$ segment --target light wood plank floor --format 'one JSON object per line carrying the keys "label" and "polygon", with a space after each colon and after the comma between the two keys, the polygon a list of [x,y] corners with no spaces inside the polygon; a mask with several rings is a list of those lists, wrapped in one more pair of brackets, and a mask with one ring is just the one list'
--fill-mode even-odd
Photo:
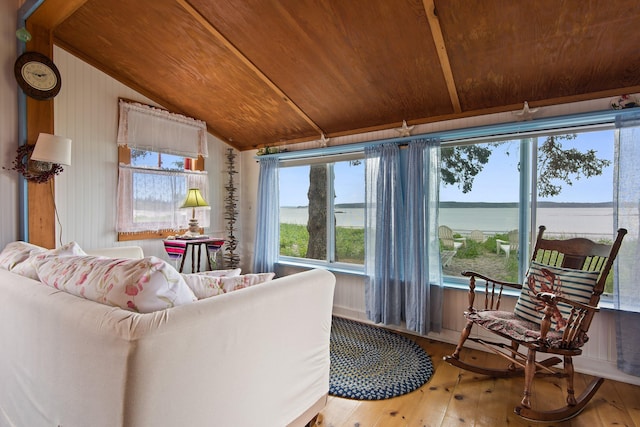
{"label": "light wood plank floor", "polygon": [[[317,427],[397,427],[476,426],[480,427],[519,426],[557,426],[566,427],[633,426],[640,427],[640,387],[607,379],[597,393],[581,414],[571,420],[558,423],[536,423],[522,419],[513,413],[513,409],[520,401],[523,384],[522,378],[508,379],[496,379],[470,373],[443,362],[442,357],[452,352],[455,346],[419,337],[410,336],[428,352],[434,365],[435,373],[427,383],[414,392],[395,398],[377,401],[359,401],[330,396],[327,404],[318,418]],[[544,396],[544,403],[534,402],[539,408],[550,409],[561,406],[564,401],[564,380],[552,378],[534,380],[534,397]],[[461,357],[466,360],[471,357],[477,365],[483,363],[501,367],[504,363],[499,356],[476,350],[465,349]],[[577,373],[575,380],[576,395],[580,394],[592,377]]]}

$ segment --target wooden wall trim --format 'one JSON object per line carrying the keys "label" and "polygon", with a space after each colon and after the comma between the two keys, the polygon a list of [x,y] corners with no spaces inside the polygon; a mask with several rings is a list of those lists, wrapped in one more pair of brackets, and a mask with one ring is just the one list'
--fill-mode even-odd
{"label": "wooden wall trim", "polygon": [[[32,243],[47,248],[55,248],[55,202],[54,179],[46,183],[40,183],[28,182],[27,187],[28,221],[28,240]],[[35,144],[40,132],[54,134],[54,105],[53,100],[42,101],[27,97],[26,107],[27,139],[27,144]],[[27,45],[27,50],[39,52],[51,58],[53,53],[52,35],[50,29],[34,24],[28,19],[27,28],[32,35],[32,39]]]}

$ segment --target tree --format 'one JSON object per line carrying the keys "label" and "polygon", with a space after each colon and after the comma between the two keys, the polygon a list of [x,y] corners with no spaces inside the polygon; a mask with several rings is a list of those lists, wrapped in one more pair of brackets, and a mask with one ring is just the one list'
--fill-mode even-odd
{"label": "tree", "polygon": [[[537,182],[538,196],[543,197],[554,196],[561,193],[563,184],[571,186],[575,180],[601,175],[603,168],[610,165],[610,161],[597,158],[595,150],[589,150],[582,152],[575,148],[563,149],[561,140],[571,140],[577,138],[576,134],[547,136],[545,140],[538,148],[538,178]],[[480,173],[488,162],[493,149],[498,144],[489,144],[483,147],[475,145],[442,148],[441,153],[442,166],[441,179],[446,185],[457,185],[465,193],[471,191],[475,177]]]}
{"label": "tree", "polygon": [[308,218],[307,229],[309,236],[309,241],[305,258],[314,259],[326,259],[327,237],[326,218],[327,206],[327,167],[323,164],[319,165],[311,165],[310,170],[310,183],[308,193]]}

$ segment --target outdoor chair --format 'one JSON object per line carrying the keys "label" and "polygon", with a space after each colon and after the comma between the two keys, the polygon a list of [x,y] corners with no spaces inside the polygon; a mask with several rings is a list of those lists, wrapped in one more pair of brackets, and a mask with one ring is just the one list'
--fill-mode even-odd
{"label": "outdoor chair", "polygon": [[463,246],[466,242],[466,238],[462,237],[455,237],[452,229],[442,224],[439,228],[439,238],[442,243],[444,248],[452,248],[456,250]]}
{"label": "outdoor chair", "polygon": [[485,237],[483,232],[479,230],[473,230],[469,235],[469,239],[476,242],[482,243],[485,241]]}
{"label": "outdoor chair", "polygon": [[505,252],[507,259],[511,252],[517,253],[519,242],[518,234],[518,230],[511,230],[508,234],[508,241],[503,240],[499,239],[496,239],[496,253],[499,254],[501,250]]}
{"label": "outdoor chair", "polygon": [[[576,399],[574,392],[574,371],[572,357],[582,354],[582,347],[588,340],[587,334],[608,276],[626,231],[622,229],[618,230],[616,240],[611,244],[596,243],[583,237],[564,240],[543,239],[545,227],[540,226],[526,279],[524,285],[496,280],[478,273],[468,271],[461,273],[469,279],[469,308],[463,313],[467,320],[454,353],[443,358],[449,363],[466,370],[494,377],[511,377],[524,375],[524,388],[522,401],[514,410],[521,417],[538,421],[558,421],[570,418],[578,414],[595,394],[603,382],[604,378],[595,378]],[[566,405],[550,411],[532,407],[532,385],[535,377],[552,376],[566,379]],[[468,338],[507,360],[508,364],[503,370],[464,362],[460,357],[464,343]],[[504,288],[518,289],[520,293],[514,311],[499,311]],[[469,337],[474,324],[501,338],[494,342],[481,338]],[[480,308],[474,308],[476,287],[484,283]],[[538,353],[552,355],[544,360],[536,359]],[[527,349],[526,353],[519,351],[520,345]],[[543,394],[540,401],[545,401],[549,397]]]}

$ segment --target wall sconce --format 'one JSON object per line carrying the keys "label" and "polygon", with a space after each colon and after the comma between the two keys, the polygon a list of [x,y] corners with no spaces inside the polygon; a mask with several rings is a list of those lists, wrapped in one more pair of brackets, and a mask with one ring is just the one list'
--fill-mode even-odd
{"label": "wall sconce", "polygon": [[13,163],[15,165],[11,169],[19,172],[29,181],[40,183],[46,182],[63,171],[62,165],[71,165],[71,139],[64,137],[43,133],[40,133],[35,145],[25,144],[18,148],[16,158]]}

